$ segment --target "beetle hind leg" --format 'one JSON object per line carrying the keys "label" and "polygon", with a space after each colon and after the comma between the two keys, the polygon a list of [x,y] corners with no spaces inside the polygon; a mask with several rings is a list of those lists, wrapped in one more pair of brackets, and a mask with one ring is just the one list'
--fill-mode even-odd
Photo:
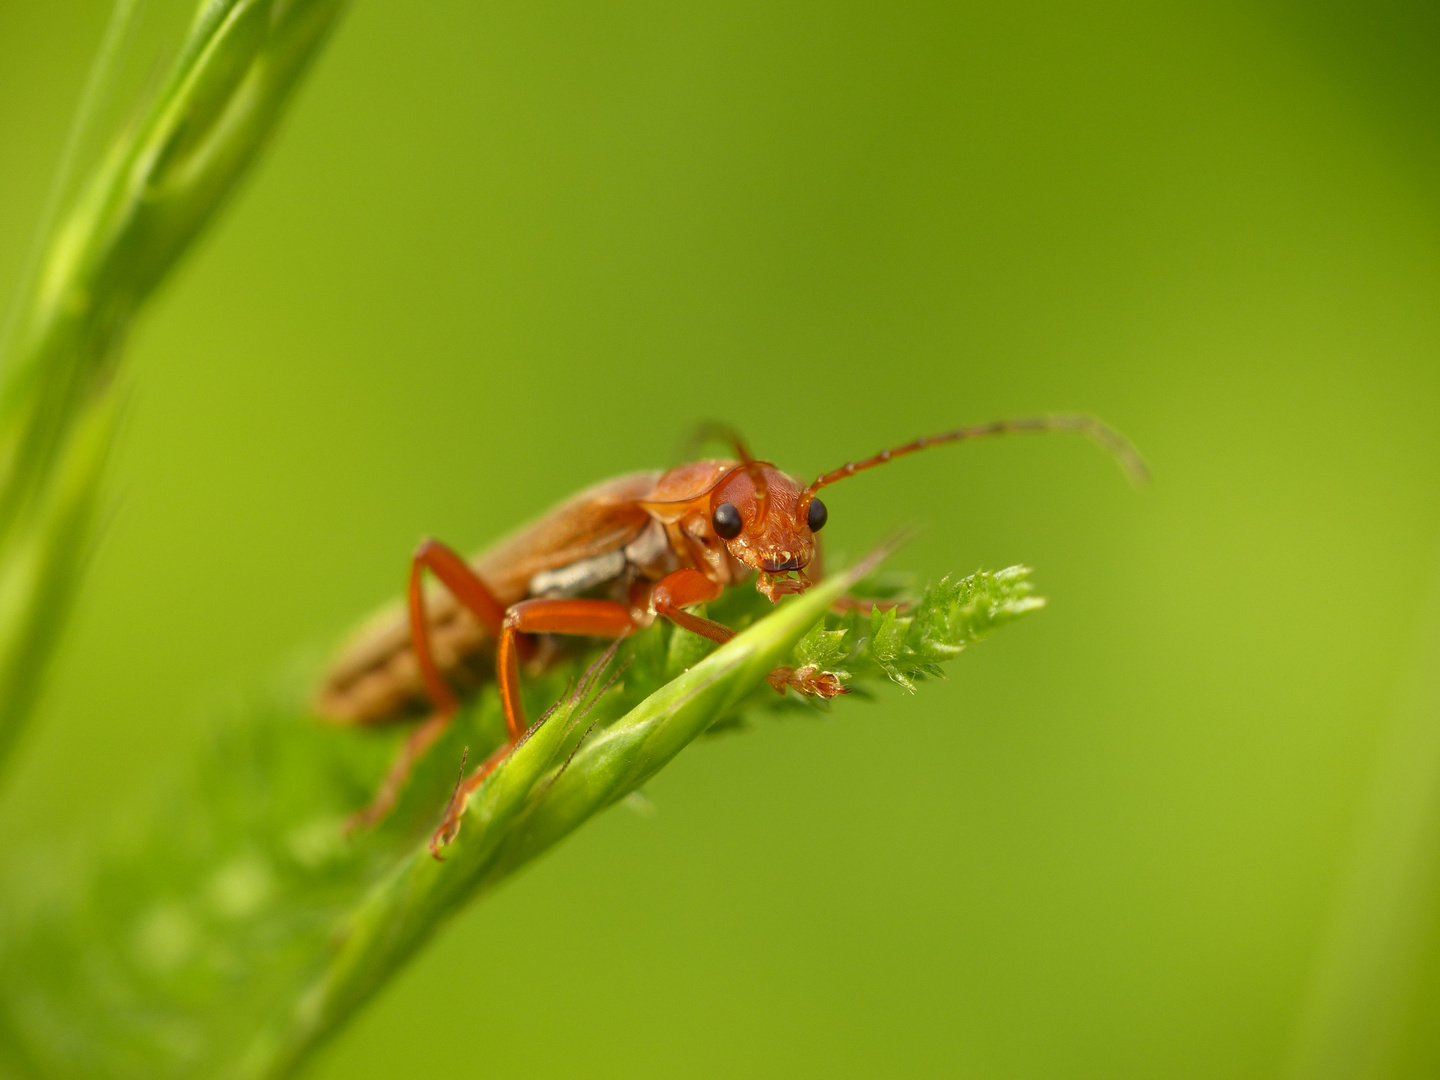
{"label": "beetle hind leg", "polygon": [[426,692],[435,712],[415,729],[402,746],[370,803],[347,819],[346,831],[377,825],[391,812],[415,765],[446,730],[459,708],[459,699],[442,676],[434,658],[424,598],[424,574],[428,569],[481,623],[493,638],[500,636],[504,619],[504,606],[461,556],[438,540],[425,539],[412,558],[407,594],[412,647]]}
{"label": "beetle hind leg", "polygon": [[408,780],[414,765],[447,729],[452,718],[451,714],[436,713],[419,724],[402,745],[370,803],[347,818],[344,827],[347,834],[377,825],[388,816]]}

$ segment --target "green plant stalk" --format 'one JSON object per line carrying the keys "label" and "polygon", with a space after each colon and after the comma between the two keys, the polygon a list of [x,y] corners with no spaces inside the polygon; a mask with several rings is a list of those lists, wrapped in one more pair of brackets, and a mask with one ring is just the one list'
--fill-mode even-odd
{"label": "green plant stalk", "polygon": [[202,5],[174,68],[148,112],[113,145],[50,238],[34,282],[29,283],[0,364],[0,762],[13,744],[30,710],[44,665],[57,640],[88,545],[115,413],[115,375],[126,333],[145,301],[226,200],[273,130],[293,90],[345,5],[343,0],[210,0]]}
{"label": "green plant stalk", "polygon": [[660,689],[563,762],[565,724],[578,703],[575,699],[555,714],[495,772],[467,812],[462,832],[439,863],[423,843],[364,903],[342,933],[342,941],[322,975],[305,994],[283,1033],[264,1036],[252,1060],[256,1076],[283,1076],[356,1009],[464,903],[554,844],[598,812],[637,788],[766,678],[831,606],[869,570],[868,562],[830,579],[743,632]]}

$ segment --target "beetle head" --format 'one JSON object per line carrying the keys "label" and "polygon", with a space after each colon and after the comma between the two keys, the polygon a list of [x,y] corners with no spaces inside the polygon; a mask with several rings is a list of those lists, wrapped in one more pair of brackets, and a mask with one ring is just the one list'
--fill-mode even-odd
{"label": "beetle head", "polygon": [[804,571],[815,555],[814,524],[823,525],[823,505],[819,514],[800,512],[802,485],[769,463],[751,461],[732,470],[710,493],[710,526],[726,545],[732,557],[757,571],[757,589],[773,602],[783,595],[803,592],[812,584]]}

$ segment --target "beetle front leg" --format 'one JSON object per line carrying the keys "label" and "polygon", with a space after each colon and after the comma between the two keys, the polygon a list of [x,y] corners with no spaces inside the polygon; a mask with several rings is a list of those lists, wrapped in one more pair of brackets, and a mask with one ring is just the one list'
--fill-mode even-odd
{"label": "beetle front leg", "polygon": [[[673,572],[657,583],[652,594],[652,604],[656,613],[686,629],[722,644],[735,636],[735,631],[717,622],[685,612],[681,608],[717,599],[724,588],[697,570],[688,568]],[[848,692],[836,675],[819,670],[815,665],[807,665],[798,669],[782,665],[772,670],[766,679],[776,692],[783,695],[788,687],[805,696],[817,696],[828,699]]]}
{"label": "beetle front leg", "polygon": [[712,601],[722,595],[724,587],[696,569],[686,568],[669,573],[655,585],[651,594],[651,606],[656,614],[669,620],[685,629],[716,642],[722,644],[734,637],[736,632],[720,623],[685,612],[683,608]]}
{"label": "beetle front leg", "polygon": [[824,671],[812,664],[796,668],[782,665],[775,668],[766,677],[768,684],[782,697],[787,689],[791,689],[804,696],[816,696],[827,700],[850,692],[834,673]]}

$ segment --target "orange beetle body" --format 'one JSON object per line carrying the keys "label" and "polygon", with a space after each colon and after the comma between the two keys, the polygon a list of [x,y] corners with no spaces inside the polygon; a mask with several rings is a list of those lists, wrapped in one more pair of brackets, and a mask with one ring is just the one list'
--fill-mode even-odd
{"label": "orange beetle body", "polygon": [[[754,573],[758,590],[772,601],[809,588],[818,553],[817,534],[829,515],[815,493],[822,487],[931,446],[1017,431],[1075,431],[1088,435],[1113,452],[1133,477],[1144,479],[1145,467],[1127,441],[1092,417],[1053,415],[969,427],[921,439],[823,474],[806,487],[768,462],[755,460],[738,435],[721,428],[736,452],[734,458],[697,460],[665,471],[629,474],[591,487],[467,561],[443,544],[427,539],[413,556],[405,605],[386,609],[364,626],[333,664],[314,698],[317,713],[338,722],[374,724],[430,712],[409,738],[371,805],[352,820],[371,824],[387,813],[415,760],[438,738],[459,708],[459,694],[472,692],[493,672],[497,680],[509,737],[505,745],[459,784],[431,846],[435,853],[456,834],[468,799],[529,728],[519,690],[521,658],[539,664],[537,634],[619,638],[659,617],[721,643],[735,632],[686,609],[716,598]],[[830,698],[846,691],[837,676],[810,668],[781,667],[767,677],[774,689]],[[433,574],[445,588],[426,587],[425,574]]]}
{"label": "orange beetle body", "polygon": [[[589,488],[471,558],[469,565],[505,608],[527,598],[597,596],[630,602],[638,626],[654,618],[649,587],[677,569],[696,569],[721,588],[741,584],[753,571],[758,573],[757,587],[773,600],[809,586],[805,570],[813,560],[817,541],[808,526],[781,511],[797,507],[801,484],[772,466],[764,465],[770,513],[758,515],[754,481],[742,463],[731,458],[691,462],[666,471],[629,474]],[[314,700],[317,714],[332,721],[378,724],[419,715],[431,708],[404,607],[392,604],[363,625],[332,664]],[[493,675],[494,635],[448,591],[427,588],[428,629],[437,666],[447,679],[469,693]],[[727,502],[739,509],[752,526],[727,544],[711,527],[715,508]]]}

